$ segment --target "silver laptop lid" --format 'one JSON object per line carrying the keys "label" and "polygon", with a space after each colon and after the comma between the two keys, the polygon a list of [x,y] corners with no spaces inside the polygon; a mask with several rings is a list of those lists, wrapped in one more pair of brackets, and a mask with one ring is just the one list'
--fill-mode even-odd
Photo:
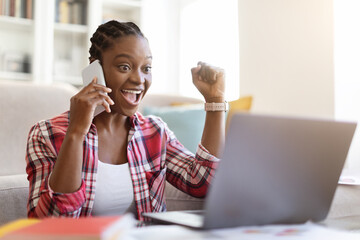
{"label": "silver laptop lid", "polygon": [[267,116],[250,114],[235,114],[231,121],[226,138],[226,145],[219,168],[216,173],[213,183],[209,190],[208,198],[206,202],[206,210],[204,228],[208,229],[213,228],[284,223],[301,223],[309,220],[318,221],[323,220],[328,213],[356,126],[356,123],[286,117]]}

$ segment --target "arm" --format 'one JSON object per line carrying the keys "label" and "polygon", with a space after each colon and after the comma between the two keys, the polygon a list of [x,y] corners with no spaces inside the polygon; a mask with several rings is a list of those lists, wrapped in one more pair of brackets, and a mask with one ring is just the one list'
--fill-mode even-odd
{"label": "arm", "polygon": [[[211,66],[205,63],[199,62],[197,67],[191,69],[193,81],[194,84],[202,95],[207,103],[215,102],[216,103],[221,103],[225,101],[224,97],[225,85],[224,72],[222,69]],[[213,112],[206,112],[206,116],[204,128],[201,143],[213,156],[219,157],[225,141],[225,111],[215,111]]]}
{"label": "arm", "polygon": [[28,204],[28,213],[29,217],[42,217],[51,215],[76,216],[80,215],[81,207],[85,200],[85,185],[82,179],[83,147],[84,138],[90,127],[92,121],[93,111],[98,104],[103,104],[107,111],[110,111],[109,106],[113,102],[103,93],[110,90],[93,82],[85,87],[76,95],[71,99],[70,118],[70,122],[67,127],[67,118],[56,119],[55,122],[60,121],[59,127],[63,128],[60,132],[52,128],[52,121],[46,122],[42,122],[34,126],[30,132],[28,140],[26,160],[30,192]]}
{"label": "arm", "polygon": [[111,112],[109,105],[115,104],[105,93],[111,92],[111,89],[96,83],[96,78],[89,85],[85,87],[71,99],[70,112],[70,119],[69,126],[59,152],[49,183],[51,188],[56,192],[65,193],[69,193],[77,191],[80,187],[82,182],[81,175],[82,171],[83,151],[83,144],[84,138],[90,128],[96,106],[103,104],[107,112]]}
{"label": "arm", "polygon": [[42,121],[35,125],[30,131],[27,144],[26,159],[26,171],[28,175],[29,187],[28,212],[28,217],[33,217],[40,218],[48,216],[69,216],[76,217],[80,215],[81,207],[85,201],[85,192],[84,185],[76,192],[65,194],[59,194],[54,192],[49,186],[48,181],[57,157],[57,150],[63,139],[65,134],[62,130],[56,129],[52,127],[53,120],[58,121],[67,122],[67,117],[64,114],[49,121]]}

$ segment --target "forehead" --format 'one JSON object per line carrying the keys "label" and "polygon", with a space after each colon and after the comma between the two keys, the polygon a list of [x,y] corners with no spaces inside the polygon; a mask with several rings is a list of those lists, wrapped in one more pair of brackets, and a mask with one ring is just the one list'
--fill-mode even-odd
{"label": "forehead", "polygon": [[141,36],[129,35],[130,36],[126,36],[115,39],[112,47],[109,48],[103,52],[103,56],[104,58],[108,58],[110,60],[120,55],[127,55],[132,57],[133,58],[138,58],[140,59],[147,58],[151,57],[151,53],[149,45],[147,40]]}

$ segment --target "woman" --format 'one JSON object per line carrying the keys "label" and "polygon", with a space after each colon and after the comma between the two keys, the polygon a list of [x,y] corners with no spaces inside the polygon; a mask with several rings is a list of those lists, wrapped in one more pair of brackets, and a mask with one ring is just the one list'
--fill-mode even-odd
{"label": "woman", "polygon": [[[99,215],[118,215],[131,211],[141,221],[141,212],[166,211],[166,206],[164,196],[165,180],[184,192],[196,197],[204,197],[218,161],[218,156],[224,141],[224,110],[207,112],[202,140],[195,155],[183,147],[161,119],[154,117],[143,117],[137,110],[140,102],[152,83],[151,67],[152,57],[148,42],[135,24],[111,21],[99,26],[91,39],[90,62],[97,59],[101,62],[107,86],[98,85],[96,79],[71,98],[70,111],[49,120],[40,122],[33,126],[29,134],[26,159],[30,193],[28,203],[28,217],[65,216],[73,217]],[[191,70],[194,84],[204,97],[206,102],[224,103],[224,73],[219,69],[200,63]],[[107,111],[93,117],[95,108],[102,105]]]}

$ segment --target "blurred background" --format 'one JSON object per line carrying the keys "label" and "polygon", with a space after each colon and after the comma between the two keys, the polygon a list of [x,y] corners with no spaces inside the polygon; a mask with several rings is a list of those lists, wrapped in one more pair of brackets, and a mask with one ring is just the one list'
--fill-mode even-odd
{"label": "blurred background", "polygon": [[[0,0],[0,81],[27,81],[37,84],[49,84],[65,82],[81,88],[81,71],[88,63],[89,40],[98,25],[111,19],[122,21],[133,21],[139,25],[149,40],[153,56],[153,84],[149,93],[164,93],[201,98],[191,81],[190,68],[195,66],[199,60],[224,68],[226,73],[226,96],[229,101],[245,95],[253,96],[252,112],[338,119],[356,121],[360,119],[360,17],[360,1],[355,0],[103,0]],[[360,167],[360,139],[357,131],[349,153],[347,166],[353,168]]]}

